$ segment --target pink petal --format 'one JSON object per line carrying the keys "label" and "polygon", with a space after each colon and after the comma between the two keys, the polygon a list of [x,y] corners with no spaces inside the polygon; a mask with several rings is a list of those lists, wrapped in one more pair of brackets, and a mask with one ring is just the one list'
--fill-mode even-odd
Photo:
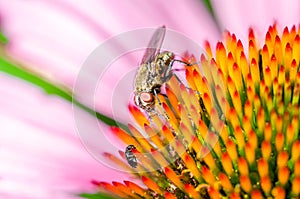
{"label": "pink petal", "polygon": [[[72,88],[81,66],[85,60],[94,49],[108,38],[119,33],[138,28],[151,27],[155,28],[163,24],[186,35],[201,45],[205,39],[212,41],[220,37],[216,27],[208,13],[200,2],[195,0],[170,2],[156,0],[149,2],[133,0],[125,3],[115,0],[104,3],[97,1],[79,2],[71,1],[26,1],[13,0],[9,1],[0,1],[1,28],[10,40],[9,53],[17,58],[33,69],[56,81]],[[127,178],[125,176],[100,164],[89,155],[82,145],[74,129],[72,106],[64,101],[55,97],[49,97],[39,90],[22,82],[1,75],[0,95],[5,97],[0,99],[2,131],[0,138],[1,142],[0,155],[0,196],[14,198],[72,198],[71,194],[91,190],[90,180],[94,179],[111,181]],[[123,59],[119,62],[121,67],[113,68],[101,86],[101,90],[95,94],[97,110],[113,115],[114,111],[109,103],[117,97],[111,91],[123,74],[137,67],[141,54],[130,60]],[[128,98],[125,104],[117,102],[113,104],[119,111],[127,110]],[[111,143],[102,143],[96,150],[105,147],[112,152],[116,152],[115,148],[107,146]],[[131,95],[133,90],[125,90],[117,95]],[[131,89],[132,80],[124,82],[125,87]],[[115,143],[118,149],[124,147],[119,143]],[[87,133],[96,131],[92,127]],[[95,60],[93,64],[99,64],[99,60]],[[132,60],[137,60],[133,65]],[[93,142],[96,146],[99,142]],[[111,138],[108,133],[107,137]]]}
{"label": "pink petal", "polygon": [[[9,1],[0,1],[0,11],[2,19],[2,27],[4,32],[10,39],[10,45],[9,52],[21,60],[48,77],[66,85],[71,88],[75,85],[75,80],[82,65],[92,51],[103,42],[110,37],[120,33],[138,28],[152,27],[155,28],[164,24],[169,28],[184,34],[200,45],[200,49],[205,39],[216,42],[220,35],[212,19],[203,4],[196,0],[191,0],[185,1],[177,0],[171,3],[166,1],[154,0],[150,2],[146,2],[137,0],[123,1],[114,0],[110,1],[100,1],[91,0],[84,3],[69,0],[61,1],[26,1],[13,0]],[[100,90],[94,95],[102,97],[96,98],[96,108],[101,112],[112,117],[114,113],[108,105],[112,100],[112,89],[127,72],[137,68],[142,54],[135,56],[130,63],[127,59],[123,59],[119,63],[118,67],[111,68],[108,75],[102,79]],[[123,102],[116,103],[122,107],[115,107],[116,110],[124,110],[130,100],[126,98]],[[133,77],[131,80],[125,83],[132,90]],[[94,60],[96,64],[101,63],[101,54],[98,60]],[[182,50],[190,50],[183,45],[182,44]],[[131,94],[123,91],[126,96]],[[147,43],[149,38],[143,39]]]}
{"label": "pink petal", "polygon": [[10,38],[11,52],[23,60],[32,64],[36,69],[45,71],[52,77],[70,86],[74,83],[78,70],[91,51],[95,49],[102,42],[109,37],[122,32],[138,28],[149,27],[157,27],[164,24],[169,28],[183,33],[200,43],[205,39],[214,40],[219,36],[216,28],[207,12],[201,3],[195,0],[189,0],[188,3],[180,0],[171,4],[167,2],[155,0],[150,3],[139,1],[124,1],[120,2],[116,0],[106,2],[90,1],[83,3],[71,1],[26,1],[12,0],[12,1],[0,1],[0,11],[2,19],[2,28],[6,35]]}
{"label": "pink petal", "polygon": [[101,164],[90,156],[82,144],[74,128],[72,110],[69,103],[60,99],[46,95],[38,89],[26,84],[23,82],[1,74],[0,79],[1,83],[0,90],[1,99],[0,104],[1,111],[0,116],[1,127],[0,140],[0,194],[1,198],[75,198],[74,194],[96,189],[90,182],[92,179],[112,181],[127,178],[125,174],[120,173]]}
{"label": "pink petal", "polygon": [[296,0],[287,1],[275,0],[269,0],[265,1],[257,0],[247,0],[243,1],[235,0],[224,1],[212,0],[212,4],[217,18],[222,28],[236,34],[237,38],[240,38],[246,41],[249,27],[253,27],[261,38],[264,38],[264,34],[267,30],[269,26],[274,24],[274,21],[278,23],[279,27],[283,28],[286,26],[290,27],[296,25],[300,22],[300,2]]}

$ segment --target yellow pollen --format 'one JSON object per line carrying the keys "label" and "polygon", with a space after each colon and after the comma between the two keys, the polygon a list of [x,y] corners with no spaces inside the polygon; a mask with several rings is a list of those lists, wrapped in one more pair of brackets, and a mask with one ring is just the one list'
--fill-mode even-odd
{"label": "yellow pollen", "polygon": [[246,158],[250,165],[252,165],[254,163],[255,159],[255,150],[253,149],[256,149],[252,147],[250,143],[246,143],[245,150]]}
{"label": "yellow pollen", "polygon": [[201,199],[200,195],[199,194],[192,185],[188,184],[185,184],[184,187],[186,191],[191,198],[200,199]]}
{"label": "yellow pollen", "polygon": [[286,197],[285,192],[285,191],[282,187],[278,186],[272,189],[272,194],[275,199],[285,199],[285,195]]}
{"label": "yellow pollen", "polygon": [[300,178],[299,177],[295,177],[297,178],[294,178],[292,185],[292,190],[293,194],[298,195],[300,194]]}
{"label": "yellow pollen", "polygon": [[250,193],[252,189],[252,185],[249,177],[244,175],[243,174],[240,178],[240,183],[242,188],[245,192]]}
{"label": "yellow pollen", "polygon": [[219,176],[220,181],[222,186],[225,190],[225,191],[229,192],[233,190],[233,187],[227,175],[223,173],[220,173]]}
{"label": "yellow pollen", "polygon": [[272,187],[271,181],[269,177],[270,176],[264,176],[266,177],[261,177],[260,183],[262,188],[262,189],[267,196],[269,195]]}
{"label": "yellow pollen", "polygon": [[144,176],[142,176],[142,180],[144,184],[152,190],[160,194],[164,193],[163,192],[161,188],[160,188],[158,184],[157,184],[152,180],[151,179]]}
{"label": "yellow pollen", "polygon": [[132,182],[128,181],[124,181],[125,184],[130,190],[134,190],[132,191],[142,196],[145,196],[146,195],[144,189],[142,188],[138,185]]}
{"label": "yellow pollen", "polygon": [[177,199],[177,197],[173,195],[173,194],[169,192],[165,192],[164,197],[167,199]]}
{"label": "yellow pollen", "polygon": [[232,161],[237,161],[237,157],[238,157],[235,143],[230,139],[229,139],[226,144],[227,151]]}
{"label": "yellow pollen", "polygon": [[262,155],[265,160],[269,160],[272,150],[272,146],[271,146],[270,142],[265,140],[264,142],[263,140],[261,147]]}
{"label": "yellow pollen", "polygon": [[268,162],[264,159],[260,159],[259,161],[258,159],[258,170],[260,177],[263,177],[268,176],[268,168],[269,170],[268,166]]}
{"label": "yellow pollen", "polygon": [[226,153],[223,153],[221,158],[223,167],[228,176],[231,176],[233,172],[233,167],[229,154],[225,152]]}
{"label": "yellow pollen", "polygon": [[170,180],[179,188],[183,190],[184,190],[184,186],[180,179],[177,175],[171,168],[167,167],[166,166],[164,173],[165,171],[165,173]]}
{"label": "yellow pollen", "polygon": [[278,175],[278,177],[279,181],[282,186],[286,185],[287,181],[288,182],[290,175],[289,176],[290,172],[288,168],[289,167],[284,166],[286,167],[279,168]]}
{"label": "yellow pollen", "polygon": [[210,185],[213,186],[215,182],[215,178],[212,172],[205,166],[204,165],[201,169],[201,172],[205,181]]}
{"label": "yellow pollen", "polygon": [[238,161],[238,165],[239,171],[241,175],[248,175],[249,173],[248,165],[246,159],[242,157],[240,157]]}
{"label": "yellow pollen", "polygon": [[260,191],[258,190],[253,190],[251,194],[251,198],[259,199],[263,199],[263,197]]}

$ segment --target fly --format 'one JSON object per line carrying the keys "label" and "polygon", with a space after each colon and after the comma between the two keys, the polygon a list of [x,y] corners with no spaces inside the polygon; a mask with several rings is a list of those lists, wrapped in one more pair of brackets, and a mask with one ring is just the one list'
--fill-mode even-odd
{"label": "fly", "polygon": [[128,145],[125,150],[125,156],[128,163],[131,167],[136,168],[137,166],[137,159],[133,152],[134,149],[135,151],[136,147],[133,145]]}
{"label": "fly", "polygon": [[174,53],[168,51],[160,52],[160,49],[165,36],[166,31],[166,27],[162,26],[157,29],[154,33],[148,45],[143,57],[135,79],[134,86],[134,94],[135,92],[134,100],[136,105],[145,110],[149,113],[154,110],[155,102],[156,98],[160,104],[158,97],[161,86],[169,80],[173,76],[172,67],[173,63],[176,61],[184,64],[190,66],[190,64],[184,62],[176,59]]}

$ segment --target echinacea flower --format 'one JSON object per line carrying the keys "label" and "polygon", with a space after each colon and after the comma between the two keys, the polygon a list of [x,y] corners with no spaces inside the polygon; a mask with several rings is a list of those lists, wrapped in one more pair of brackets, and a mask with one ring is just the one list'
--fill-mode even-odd
{"label": "echinacea flower", "polygon": [[[164,23],[169,28],[185,33],[200,44],[204,38],[213,43],[216,42],[220,35],[212,19],[204,9],[202,4],[197,1],[178,1],[175,3],[160,1],[152,1],[148,3],[137,1],[124,2],[116,1],[110,1],[106,3],[95,1],[89,1],[77,4],[70,1],[27,1],[13,0],[11,1],[0,1],[1,30],[9,37],[9,45],[4,46],[5,52],[22,62],[22,66],[26,65],[25,70],[32,72],[32,70],[37,71],[38,76],[46,81],[49,80],[53,83],[63,84],[72,89],[80,65],[86,57],[98,44],[102,42],[110,36],[130,29],[147,26],[156,27]],[[85,157],[85,151],[81,151],[82,147],[77,139],[71,122],[63,118],[64,114],[70,116],[71,112],[71,107],[64,102],[60,103],[56,106],[57,98],[46,98],[44,93],[38,92],[36,96],[29,91],[33,91],[39,90],[30,86],[19,90],[17,88],[22,88],[23,82],[19,82],[13,87],[5,87],[6,83],[11,84],[10,78],[4,75],[1,79],[4,90],[2,96],[3,102],[1,107],[7,111],[3,112],[4,117],[1,118],[1,123],[7,124],[6,132],[13,131],[14,133],[8,134],[0,134],[4,137],[5,144],[1,144],[0,148],[1,152],[0,160],[6,164],[0,164],[0,191],[3,197],[8,198],[65,198],[69,197],[73,198],[73,194],[88,190],[90,179],[106,180],[103,176],[106,170],[104,168],[95,166],[93,161],[89,157]],[[207,133],[200,136],[213,136],[199,141],[201,141],[199,146],[196,145],[197,139],[185,135],[193,141],[193,145],[189,150],[194,150],[193,147],[207,146],[214,145],[219,135],[222,139],[227,139],[222,137],[223,133],[216,135],[217,129],[213,129],[212,133],[207,130],[215,126],[219,120],[214,120],[217,113],[223,127],[228,125],[241,123],[240,117],[247,115],[243,109],[247,104],[243,100],[239,106],[239,101],[230,99],[233,91],[233,97],[249,95],[239,93],[243,91],[237,89],[242,85],[236,86],[235,78],[231,77],[231,82],[226,74],[234,76],[241,71],[235,70],[231,71],[229,61],[237,61],[237,68],[241,67],[237,60],[238,55],[232,54],[233,59],[231,60],[228,52],[232,50],[232,46],[226,43],[225,45],[218,44],[218,53],[216,53],[215,63],[210,60],[213,56],[211,50],[207,50],[209,67],[211,64],[215,68],[228,69],[227,73],[223,70],[221,75],[224,79],[221,82],[228,88],[232,88],[227,91],[221,89],[221,99],[222,101],[222,90],[226,94],[230,93],[230,97],[226,95],[223,102],[217,106],[213,103],[211,107],[219,108],[214,113],[209,106],[214,89],[210,88],[199,93],[195,92],[206,88],[201,86],[207,84],[205,79],[198,90],[194,88],[199,82],[193,85],[196,78],[190,74],[201,75],[201,73],[194,67],[195,72],[187,70],[189,74],[187,77],[189,83],[187,91],[193,93],[190,97],[201,97],[204,105],[190,109],[182,107],[180,108],[177,107],[180,114],[174,118],[169,120],[171,125],[178,124],[182,121],[184,111],[201,111],[201,118],[205,117],[205,124],[200,132]],[[254,27],[260,37],[268,26],[265,24],[271,24],[276,20],[282,25],[286,25],[290,27],[295,23],[299,23],[298,1],[290,1],[286,2],[276,1],[256,1],[250,0],[248,1],[234,1],[228,2],[212,1],[214,12],[221,29],[228,29],[236,34],[238,38],[243,39],[235,45],[240,46],[242,42],[244,46],[248,45],[245,38],[246,32],[250,26]],[[201,163],[206,163],[201,168],[195,167],[191,164],[187,164],[187,169],[183,172],[186,177],[184,182],[178,181],[172,183],[179,187],[184,183],[184,188],[193,196],[197,197],[197,191],[201,191],[202,196],[209,194],[208,189],[212,192],[216,191],[218,194],[230,187],[223,184],[220,185],[220,179],[226,179],[227,171],[230,171],[230,164],[224,166],[216,165],[221,168],[225,175],[217,176],[216,182],[216,186],[212,186],[204,179],[202,185],[197,180],[190,180],[194,183],[189,183],[189,176],[193,170],[192,175],[198,176],[199,172],[206,173],[207,168],[213,168],[204,159]],[[103,188],[115,191],[117,190],[117,195],[124,192],[131,194],[132,197],[138,197],[135,193],[143,195],[145,188],[141,185],[136,185],[132,182],[126,181],[125,185],[115,182],[113,183],[117,188],[107,183],[94,181],[94,183],[99,185]],[[255,144],[256,131],[253,131],[245,141],[245,150],[249,150],[244,160],[240,162],[250,164],[248,158],[257,158],[252,156],[251,151],[246,141],[250,140],[251,144]],[[149,176],[145,176],[141,178],[146,184],[156,191],[161,193],[156,196],[161,198],[164,193],[160,183],[158,187],[149,180]],[[134,107],[131,107],[134,116],[140,117],[137,120],[141,127],[151,131],[152,128],[142,125],[149,120],[148,118],[138,116],[139,111]],[[45,98],[46,102],[39,106],[35,100],[31,103],[24,102],[23,94],[33,95],[34,99]],[[103,113],[110,115],[110,107],[106,106],[106,100],[99,100],[96,106]],[[30,143],[36,140],[39,142],[44,141],[42,145],[48,146],[48,144],[59,145],[59,148],[49,146],[49,150],[42,151],[40,146]],[[202,147],[199,157],[185,158],[186,161],[190,160],[195,161],[205,155],[209,155],[211,150],[206,150],[206,148]],[[150,151],[149,155],[159,158],[160,165],[163,158],[156,152],[157,148],[148,146],[146,150]],[[45,116],[48,111],[47,106],[50,110],[63,109],[67,109],[66,113],[58,112],[46,118],[40,116]],[[219,113],[226,113],[227,108],[234,113],[236,112],[238,116],[235,119],[233,115],[228,124],[224,122],[228,120],[228,114],[223,115]],[[169,173],[169,177],[164,176],[163,181],[169,183],[174,170],[166,168],[164,173]],[[272,189],[272,194],[283,194],[280,183],[274,182],[280,188]],[[255,107],[260,108],[261,95],[254,96]],[[170,84],[170,88],[168,98],[171,98],[170,93],[184,88],[179,86],[179,88]],[[186,123],[193,123],[190,125],[196,125],[189,119],[181,123],[178,128],[190,127]],[[22,101],[23,108],[29,108],[23,112],[18,108],[12,109],[16,104],[20,104]],[[241,193],[247,193],[242,186],[238,186],[235,180],[235,191],[241,190]],[[26,167],[21,167],[25,170],[19,171],[20,165],[27,161],[33,163]],[[246,47],[244,52],[248,65],[252,61],[248,54]],[[27,139],[22,142],[14,142],[14,136]],[[242,130],[250,126],[248,121],[242,121],[245,125],[240,125]],[[290,182],[294,183],[291,169],[291,179],[284,188],[292,187]],[[118,161],[111,154],[105,153],[106,157],[114,161]],[[229,127],[230,139],[238,139],[232,133],[233,130]],[[235,143],[239,147],[239,142],[229,142],[228,146],[224,145],[226,147],[233,147]],[[277,125],[281,125],[286,124],[284,119],[280,117]],[[228,161],[229,158],[236,160],[229,154],[230,150],[228,150],[228,155],[222,158]],[[279,107],[277,114],[273,113],[273,117],[282,112],[276,101],[274,106]],[[144,147],[137,147],[137,154],[144,152]],[[257,58],[259,54],[255,51],[261,47],[257,44],[257,48],[254,52],[252,56]],[[250,191],[259,194],[257,190],[260,185],[253,184],[255,191]],[[249,71],[252,74],[256,74],[256,81],[258,73],[260,79],[262,76],[259,69],[257,73]],[[29,128],[16,129],[17,125],[21,127],[20,122]],[[206,76],[209,73],[204,73],[204,77],[210,82],[218,81],[216,79],[213,81]],[[151,144],[159,145],[160,143],[156,136],[156,141],[152,140]],[[11,96],[11,90],[18,91],[19,97],[15,97],[14,92]],[[185,154],[185,156],[190,155],[185,153],[185,148],[179,148],[184,150],[180,151],[180,155]],[[117,162],[128,168],[125,160]],[[165,196],[170,198],[173,193],[171,188],[170,193],[165,193]],[[235,172],[236,170],[236,161],[231,161]],[[258,139],[256,148],[263,147],[258,144],[263,142]],[[181,195],[187,194],[181,189],[177,189]],[[119,177],[108,173],[113,180]],[[293,92],[291,94],[294,100],[294,86],[290,86]],[[120,136],[120,132],[115,127],[114,132]],[[251,184],[253,178],[252,173],[249,173]],[[282,58],[286,58],[284,49],[282,52]],[[31,150],[23,150],[28,146],[32,146]],[[260,124],[259,129],[269,126]],[[104,89],[104,94],[108,92],[111,88]],[[12,121],[6,118],[7,115],[11,115]],[[268,173],[272,180],[277,179],[269,173]],[[284,100],[284,105],[280,107],[285,107],[288,100]],[[167,111],[168,107],[165,102],[163,106]],[[82,155],[79,156],[73,151],[78,151]],[[290,43],[290,48],[293,49],[296,47]],[[246,89],[245,84],[244,76],[243,81],[244,90]],[[46,142],[52,139],[52,134],[54,137],[53,142]],[[260,184],[268,185],[267,180]],[[72,162],[68,157],[72,153]],[[59,123],[58,127],[54,127],[57,121]],[[176,181],[176,175],[180,174],[175,172],[174,178]],[[268,114],[263,114],[262,116],[267,118]],[[180,162],[179,166],[185,164],[185,162]],[[288,93],[282,91],[282,94],[289,95]],[[276,63],[281,57],[276,57]],[[241,142],[240,148],[243,148],[243,142]],[[264,147],[262,151],[269,152]],[[220,109],[224,104],[225,110]],[[213,152],[218,155],[215,151],[218,150],[214,148]],[[22,74],[19,77],[26,79]],[[37,184],[28,184],[33,181]],[[154,191],[148,191],[152,194],[155,194]],[[233,197],[238,197],[237,194],[233,194]],[[280,61],[284,67],[285,62]],[[124,13],[129,14],[124,18]],[[234,41],[234,36],[229,37]],[[210,143],[205,145],[205,140]],[[237,153],[237,156],[240,157],[241,153]],[[262,43],[256,40],[254,43]],[[271,53],[270,48],[266,52]],[[260,67],[260,61],[256,64]],[[59,152],[65,150],[65,154]],[[276,154],[275,157],[283,157]],[[140,163],[143,163],[141,155]],[[276,167],[268,167],[275,170]],[[87,172],[81,173],[81,169]],[[195,193],[192,191],[198,187]],[[230,191],[224,191],[227,195]],[[275,131],[272,126],[272,132],[277,132]],[[283,130],[281,136],[285,135]],[[261,195],[265,193],[260,190]],[[251,114],[258,114],[257,111]],[[66,132],[67,136],[66,135],[60,131]],[[11,150],[14,153],[7,153]],[[282,41],[283,37],[278,37]],[[227,81],[232,84],[227,85]],[[16,101],[10,99],[20,99]],[[247,113],[251,113],[248,108]],[[34,109],[36,114],[32,114]],[[209,125],[208,121],[211,121],[211,125]],[[185,133],[185,131],[180,131],[180,133]],[[292,154],[289,150],[287,154]],[[46,159],[40,158],[42,155]],[[134,189],[134,193],[129,191]],[[215,160],[210,162],[212,165]],[[296,53],[295,49],[291,51]],[[279,136],[279,142],[282,137]],[[118,74],[119,70],[114,73]],[[48,134],[51,135],[49,140]],[[218,98],[220,96],[212,96]],[[50,105],[53,101],[54,105]],[[205,130],[205,126],[209,128]],[[36,136],[36,139],[31,139]],[[173,161],[163,162],[168,163]],[[74,170],[69,169],[74,167]],[[263,170],[257,173],[264,172]],[[219,73],[212,73],[215,75]],[[16,132],[21,134],[14,134]],[[52,169],[54,167],[59,169]],[[250,124],[253,125],[251,120]],[[123,153],[120,154],[124,157]],[[175,111],[172,107],[172,111]],[[141,165],[145,166],[145,163]],[[34,80],[32,83],[35,84]]]}
{"label": "echinacea flower", "polygon": [[[120,152],[121,157],[116,157],[110,154],[105,154],[109,159],[117,164],[130,170],[142,181],[144,185],[139,185],[130,181],[108,183],[104,182],[94,182],[100,189],[111,193],[122,198],[257,198],[297,198],[300,194],[300,167],[299,110],[300,74],[299,70],[300,50],[300,28],[295,26],[290,29],[285,28],[281,34],[274,23],[266,33],[264,45],[261,49],[257,44],[254,31],[250,29],[248,39],[248,44],[245,48],[233,33],[225,32],[225,42],[216,44],[215,56],[208,42],[206,46],[207,58],[202,54],[200,64],[192,67],[186,67],[186,79],[188,83],[188,88],[174,77],[166,85],[166,98],[160,95],[161,105],[156,107],[160,115],[167,115],[163,120],[155,116],[149,119],[139,109],[130,106],[130,111],[149,137],[148,139],[130,124],[130,134],[120,128],[112,128],[115,135],[128,145],[133,144],[136,148],[134,153],[138,159],[138,165],[136,169],[126,165],[124,154]],[[196,58],[186,55],[186,60],[193,64]]]}

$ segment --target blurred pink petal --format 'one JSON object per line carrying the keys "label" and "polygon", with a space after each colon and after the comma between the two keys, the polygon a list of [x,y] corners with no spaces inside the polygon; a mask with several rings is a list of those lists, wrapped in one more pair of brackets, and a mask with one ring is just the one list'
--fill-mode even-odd
{"label": "blurred pink petal", "polygon": [[225,29],[231,32],[236,34],[237,38],[241,38],[245,42],[247,37],[249,27],[253,27],[257,33],[260,38],[264,38],[264,33],[267,32],[268,27],[276,22],[277,22],[280,28],[284,28],[286,26],[291,27],[300,23],[300,2],[296,0],[285,1],[279,0],[246,0],[242,1],[236,0],[222,1],[216,0],[212,0],[213,8],[220,25],[223,30]]}
{"label": "blurred pink petal", "polygon": [[[163,24],[169,29],[181,32],[202,46],[204,40],[208,40],[214,43],[221,37],[221,35],[205,7],[200,1],[194,0],[183,1],[177,0],[171,3],[166,1],[154,0],[150,2],[135,0],[121,2],[117,0],[107,1],[102,1],[90,0],[84,3],[81,1],[61,0],[49,1],[24,1],[16,0],[6,1],[2,0],[0,3],[0,10],[2,21],[2,28],[4,32],[10,39],[9,52],[16,57],[40,72],[51,78],[72,88],[75,84],[75,80],[82,65],[92,51],[108,38],[125,31],[129,31],[135,29],[149,27],[155,28]],[[108,81],[101,85],[101,98],[96,103],[97,110],[107,115],[112,116],[111,107],[106,105],[113,100],[111,100],[113,94],[111,93],[113,85],[119,77],[129,69],[136,68],[141,58],[136,58],[133,66],[124,62],[121,67],[116,67],[109,71],[111,75]],[[117,74],[118,78],[113,78],[113,74]],[[131,86],[132,81],[125,83]],[[99,63],[100,58],[94,62]]]}
{"label": "blurred pink petal", "polygon": [[[0,1],[1,28],[9,38],[9,53],[49,78],[72,88],[81,65],[90,53],[100,44],[109,37],[121,32],[137,28],[154,27],[164,24],[169,28],[182,32],[200,43],[205,39],[212,41],[216,39],[219,35],[208,13],[203,6],[196,1],[191,1],[187,4],[179,1],[170,8],[170,3],[159,1],[153,1],[149,4],[138,1],[128,1],[125,5],[116,0],[105,4],[94,0],[84,4],[67,1],[25,1],[13,0],[11,1]],[[0,119],[3,124],[1,136],[0,164],[0,196],[7,198],[73,198],[75,194],[91,190],[92,186],[89,182],[93,179],[109,180],[126,179],[124,175],[101,165],[89,155],[78,138],[74,128],[71,105],[66,102],[55,97],[49,97],[39,90],[20,81],[1,75],[2,85],[0,89],[1,96],[6,96],[0,99],[1,114]],[[107,105],[107,100],[101,100],[102,104],[109,109]],[[108,83],[104,89],[111,90]],[[116,74],[118,69],[110,73]],[[125,11],[128,16],[124,18]]]}
{"label": "blurred pink petal", "polygon": [[0,88],[0,95],[5,97],[0,98],[0,107],[1,111],[0,116],[1,129],[0,138],[0,198],[41,198],[45,199],[50,198],[75,198],[74,194],[92,190],[94,188],[90,182],[93,179],[99,179],[116,180],[122,178],[126,178],[124,174],[115,171],[104,166],[91,157],[84,148],[77,135],[74,128],[71,104],[55,97],[50,97],[38,89],[26,84],[23,82],[1,74],[0,79],[1,83]]}
{"label": "blurred pink petal", "polygon": [[10,39],[10,49],[13,54],[19,57],[24,61],[30,63],[38,69],[71,87],[72,87],[78,71],[83,62],[91,51],[93,50],[106,39],[116,34],[126,31],[138,28],[151,27],[157,27],[164,24],[169,28],[183,33],[200,43],[207,39],[214,41],[218,36],[217,29],[205,8],[201,3],[195,0],[184,1],[178,0],[170,5],[170,2],[155,0],[150,3],[136,0],[130,1],[97,1],[91,0],[85,3],[72,1],[22,1],[18,0],[6,1],[2,0],[0,3],[0,11],[2,19],[2,28],[4,32]]}

